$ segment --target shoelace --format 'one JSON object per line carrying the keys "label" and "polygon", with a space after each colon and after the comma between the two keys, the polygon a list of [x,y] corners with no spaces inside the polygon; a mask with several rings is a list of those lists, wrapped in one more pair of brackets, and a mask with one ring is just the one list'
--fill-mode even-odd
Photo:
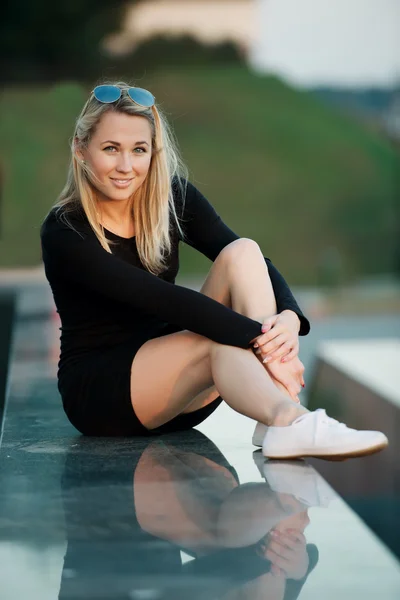
{"label": "shoelace", "polygon": [[345,424],[340,422],[333,418],[329,417],[326,413],[325,409],[318,409],[314,412],[318,413],[318,420],[321,422],[326,424],[331,427],[341,428],[343,429],[344,428],[348,429],[349,428]]}

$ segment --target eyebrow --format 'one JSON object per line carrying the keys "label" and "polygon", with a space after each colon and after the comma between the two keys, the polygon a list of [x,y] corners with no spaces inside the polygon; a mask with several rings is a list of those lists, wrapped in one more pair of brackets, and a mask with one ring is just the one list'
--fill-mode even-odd
{"label": "eyebrow", "polygon": [[[113,144],[114,145],[118,146],[122,145],[118,142],[110,140],[109,140],[102,142],[102,144],[109,143]],[[139,141],[134,144],[136,145],[143,144],[150,145],[145,141]]]}

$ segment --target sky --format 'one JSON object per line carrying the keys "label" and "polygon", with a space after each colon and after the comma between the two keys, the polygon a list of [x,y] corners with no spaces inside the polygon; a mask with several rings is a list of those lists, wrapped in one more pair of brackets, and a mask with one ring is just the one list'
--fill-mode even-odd
{"label": "sky", "polygon": [[277,73],[292,83],[300,86],[321,85],[325,84],[358,87],[371,85],[391,87],[396,80],[400,83],[400,0],[256,0],[260,13],[258,39],[253,48],[251,62],[260,71]]}
{"label": "sky", "polygon": [[109,37],[106,44],[110,52],[123,53],[132,49],[146,39],[157,34],[178,35],[189,33],[203,43],[213,43],[229,40],[239,45],[248,56],[250,65],[258,72],[275,73],[293,85],[303,87],[322,85],[349,87],[362,87],[369,86],[392,87],[396,81],[400,83],[400,0],[147,0],[132,7],[127,13],[121,31]]}

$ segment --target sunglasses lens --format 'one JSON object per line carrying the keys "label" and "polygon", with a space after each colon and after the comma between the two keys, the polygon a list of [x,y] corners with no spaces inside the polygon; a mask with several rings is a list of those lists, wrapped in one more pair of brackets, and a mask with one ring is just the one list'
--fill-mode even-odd
{"label": "sunglasses lens", "polygon": [[100,85],[95,88],[93,92],[95,97],[99,102],[104,103],[111,103],[116,101],[120,98],[121,94],[121,90],[117,86],[109,85]]}
{"label": "sunglasses lens", "polygon": [[154,105],[155,99],[153,95],[148,91],[144,89],[140,88],[130,88],[128,91],[129,96],[133,101],[142,106],[148,108]]}

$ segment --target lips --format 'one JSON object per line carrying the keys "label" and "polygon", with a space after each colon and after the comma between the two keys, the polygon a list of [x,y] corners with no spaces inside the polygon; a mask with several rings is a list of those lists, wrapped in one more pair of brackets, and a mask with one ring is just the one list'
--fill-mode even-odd
{"label": "lips", "polygon": [[110,179],[115,187],[122,189],[129,187],[130,183],[132,182],[134,178],[125,179],[121,179],[111,178]]}
{"label": "lips", "polygon": [[125,183],[129,182],[133,180],[133,178],[125,179],[121,179],[111,178],[112,180],[117,182],[120,183]]}

